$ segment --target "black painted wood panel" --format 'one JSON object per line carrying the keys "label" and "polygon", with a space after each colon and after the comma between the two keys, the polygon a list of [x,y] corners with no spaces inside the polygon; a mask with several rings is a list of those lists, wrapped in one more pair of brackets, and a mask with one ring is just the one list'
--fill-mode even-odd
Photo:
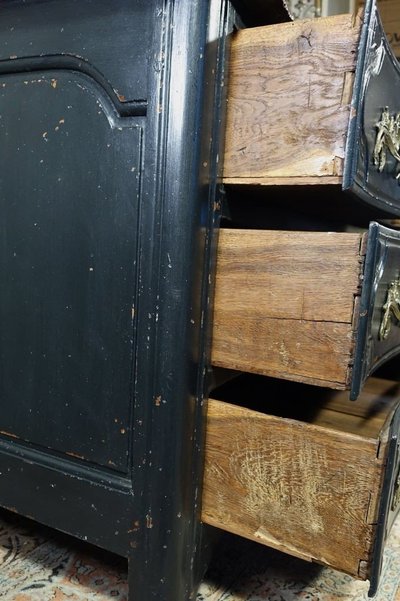
{"label": "black painted wood panel", "polygon": [[4,76],[0,78],[0,280],[3,284],[0,296],[0,384],[2,403],[0,430],[36,444],[79,456],[87,460],[123,471],[127,470],[128,440],[131,394],[133,339],[133,316],[142,130],[137,119],[119,117],[110,99],[96,82],[84,74],[63,70]]}
{"label": "black painted wood panel", "polygon": [[95,0],[11,0],[1,3],[0,34],[0,69],[2,61],[36,57],[49,57],[54,56],[73,57],[85,67],[96,71],[99,77],[108,82],[122,102],[146,99],[148,82],[146,65],[151,59],[151,43],[153,23],[153,2],[146,0],[120,0],[107,2]]}

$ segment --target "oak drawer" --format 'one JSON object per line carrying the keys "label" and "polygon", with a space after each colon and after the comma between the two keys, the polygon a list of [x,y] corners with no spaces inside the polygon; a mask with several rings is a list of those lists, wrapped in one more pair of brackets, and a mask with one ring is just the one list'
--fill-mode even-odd
{"label": "oak drawer", "polygon": [[400,352],[400,233],[372,222],[367,233],[344,233],[221,229],[218,246],[212,351],[212,362],[215,366],[291,380],[337,389],[350,389],[352,398],[356,398],[366,378],[380,365]]}
{"label": "oak drawer", "polygon": [[371,580],[371,593],[377,588],[384,543],[399,507],[399,458],[398,449],[400,384],[371,377],[357,403],[349,403],[346,393],[319,389],[287,382],[278,384],[266,378],[258,378],[267,382],[263,386],[245,385],[240,394],[238,381],[230,389],[230,394],[245,406],[210,399],[207,426],[206,461],[202,517],[204,522],[307,560],[325,564],[359,578]]}
{"label": "oak drawer", "polygon": [[398,179],[400,155],[400,67],[389,46],[382,27],[375,0],[368,0],[356,18],[351,14],[240,30],[233,37],[230,67],[223,182],[230,184],[255,184],[259,185],[294,184],[336,184],[354,192],[366,202],[393,214],[400,214],[400,188]]}

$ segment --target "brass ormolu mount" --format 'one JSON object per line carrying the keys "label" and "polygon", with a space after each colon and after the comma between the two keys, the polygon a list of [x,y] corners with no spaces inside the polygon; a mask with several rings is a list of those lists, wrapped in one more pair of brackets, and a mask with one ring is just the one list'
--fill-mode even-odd
{"label": "brass ormolu mount", "polygon": [[[387,154],[389,151],[399,164],[400,162],[400,112],[395,115],[391,115],[387,106],[382,113],[380,121],[378,122],[376,126],[378,130],[376,140],[373,156],[374,163],[377,167],[379,172],[383,171],[387,162]],[[395,175],[396,179],[400,180],[400,172]]]}
{"label": "brass ormolu mount", "polygon": [[379,332],[379,336],[381,340],[385,340],[388,336],[391,329],[392,323],[391,317],[392,313],[396,319],[400,322],[400,278],[390,283],[387,295],[386,301],[383,307],[384,314],[382,320]]}

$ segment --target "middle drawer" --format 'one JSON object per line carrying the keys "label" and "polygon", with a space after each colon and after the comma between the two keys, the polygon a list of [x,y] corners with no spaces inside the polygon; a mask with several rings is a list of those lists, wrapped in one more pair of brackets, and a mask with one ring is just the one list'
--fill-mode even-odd
{"label": "middle drawer", "polygon": [[397,325],[400,314],[400,233],[372,222],[368,233],[345,233],[222,229],[219,237],[212,353],[212,363],[217,366],[338,389],[351,389],[351,398],[356,398],[366,378],[381,364],[400,351],[400,329]]}

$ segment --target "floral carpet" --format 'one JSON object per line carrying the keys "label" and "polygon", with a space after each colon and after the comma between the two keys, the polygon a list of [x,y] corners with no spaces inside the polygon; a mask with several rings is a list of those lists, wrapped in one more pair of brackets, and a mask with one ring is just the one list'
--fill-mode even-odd
{"label": "floral carpet", "polygon": [[[0,600],[6,601],[127,601],[126,561],[71,538],[5,512],[0,512]],[[197,601],[291,601],[296,599],[306,601],[363,601],[367,599],[368,583],[359,582],[336,571],[290,557],[252,542],[229,535],[222,535],[205,579],[200,588]],[[381,585],[375,601],[400,601],[400,520],[391,533],[386,549]]]}

